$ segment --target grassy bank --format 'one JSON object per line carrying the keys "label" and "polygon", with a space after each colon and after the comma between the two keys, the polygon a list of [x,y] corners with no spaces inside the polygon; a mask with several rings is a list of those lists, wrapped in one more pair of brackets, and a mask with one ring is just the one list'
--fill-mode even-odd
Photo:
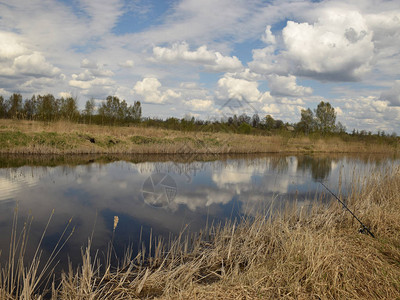
{"label": "grassy bank", "polygon": [[0,153],[33,154],[125,154],[133,153],[142,154],[154,154],[201,153],[205,154],[216,153],[363,153],[395,153],[399,151],[398,142],[392,144],[366,141],[343,139],[339,137],[326,137],[322,138],[298,137],[289,132],[279,135],[272,136],[250,135],[219,132],[215,133],[209,132],[186,132],[170,130],[139,127],[123,127],[77,124],[62,121],[48,124],[36,121],[8,120],[0,120]]}
{"label": "grassy bank", "polygon": [[[117,269],[98,264],[96,253],[88,246],[82,254],[82,266],[76,270],[72,269],[62,275],[60,285],[49,285],[53,299],[137,299],[141,298],[174,299],[271,299],[279,298],[292,299],[400,299],[400,168],[382,173],[371,174],[369,178],[363,179],[360,187],[355,182],[353,191],[347,203],[360,219],[369,226],[376,238],[358,233],[359,225],[335,200],[328,205],[316,203],[312,208],[297,206],[287,207],[280,213],[275,213],[269,218],[268,209],[254,217],[218,226],[211,226],[195,237],[187,238],[183,236],[172,242],[153,241],[148,250],[143,250],[137,257],[131,258],[128,253]],[[2,267],[0,279],[0,299],[14,299],[8,292],[7,268]],[[21,277],[22,287],[26,298],[38,298],[30,288],[35,280],[28,276],[33,274],[26,272]],[[148,259],[143,258],[150,252],[154,254]],[[118,230],[116,222],[113,229]]]}

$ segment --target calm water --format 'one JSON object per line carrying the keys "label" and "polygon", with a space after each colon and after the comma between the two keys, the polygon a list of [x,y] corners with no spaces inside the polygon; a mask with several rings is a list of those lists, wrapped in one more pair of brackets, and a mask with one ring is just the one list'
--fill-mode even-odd
{"label": "calm water", "polygon": [[319,195],[326,192],[318,181],[323,180],[334,192],[338,192],[339,176],[342,181],[341,193],[345,194],[355,175],[363,177],[374,170],[400,164],[399,159],[379,156],[230,156],[201,158],[193,157],[76,157],[62,158],[30,157],[0,157],[0,247],[3,251],[1,259],[6,259],[10,240],[11,227],[14,211],[17,205],[20,226],[29,214],[33,215],[28,256],[33,253],[51,212],[55,210],[43,244],[44,254],[51,252],[59,236],[71,217],[76,230],[58,257],[62,266],[69,256],[74,262],[79,262],[80,250],[87,242],[88,237],[93,233],[93,248],[104,250],[112,235],[114,216],[119,216],[114,243],[120,256],[128,244],[133,244],[133,249],[138,249],[140,235],[142,241],[147,241],[150,234],[167,236],[177,234],[184,228],[188,231],[198,231],[207,223],[223,221],[249,214],[254,214],[256,209],[273,201],[278,206],[286,201],[296,201],[301,205],[309,205]]}

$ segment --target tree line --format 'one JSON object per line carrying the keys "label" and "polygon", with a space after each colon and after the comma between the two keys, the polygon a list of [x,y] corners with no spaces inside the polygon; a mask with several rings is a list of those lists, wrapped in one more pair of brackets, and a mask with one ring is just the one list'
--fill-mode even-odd
{"label": "tree line", "polygon": [[113,125],[127,125],[134,123],[146,127],[153,127],[185,131],[236,132],[234,133],[269,135],[275,133],[291,132],[295,134],[310,135],[330,135],[334,134],[355,136],[362,138],[374,136],[379,137],[397,137],[396,133],[387,134],[383,131],[373,134],[364,130],[360,131],[354,129],[351,134],[346,133],[346,127],[336,120],[337,113],[332,105],[328,102],[321,101],[313,111],[309,108],[301,110],[299,122],[290,123],[274,118],[269,114],[260,117],[257,113],[250,116],[245,113],[211,120],[203,120],[188,116],[180,119],[173,117],[165,119],[142,117],[142,109],[140,101],[136,101],[131,105],[115,96],[109,96],[97,106],[93,98],[87,101],[83,110],[78,110],[77,99],[72,97],[63,98],[55,98],[52,94],[42,95],[34,95],[29,99],[23,100],[22,94],[14,93],[7,99],[0,95],[0,118],[34,120],[49,122],[61,120],[90,124]]}
{"label": "tree line", "polygon": [[108,96],[105,101],[96,107],[94,99],[91,99],[86,102],[84,110],[79,111],[76,98],[71,97],[63,98],[55,98],[52,94],[42,95],[34,95],[29,99],[23,99],[21,94],[13,93],[8,100],[0,95],[0,118],[34,120],[50,122],[61,120],[65,120],[73,122],[103,124],[121,124],[136,123],[140,122],[142,114],[141,102],[135,101],[133,105],[128,105],[125,100],[121,100],[115,96]]}

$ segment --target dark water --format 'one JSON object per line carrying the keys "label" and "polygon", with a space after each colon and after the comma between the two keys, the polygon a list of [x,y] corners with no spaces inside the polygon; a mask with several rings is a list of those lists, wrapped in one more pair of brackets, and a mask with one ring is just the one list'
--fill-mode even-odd
{"label": "dark water", "polygon": [[46,224],[54,208],[54,213],[42,245],[44,256],[52,251],[62,231],[72,216],[70,228],[75,227],[74,233],[58,256],[61,266],[65,266],[68,256],[76,264],[80,262],[80,251],[93,233],[93,248],[104,251],[112,236],[114,216],[118,216],[119,222],[115,231],[114,245],[121,256],[127,246],[132,244],[134,250],[139,248],[139,239],[147,243],[150,234],[166,236],[177,234],[184,229],[188,231],[198,231],[207,224],[254,214],[259,207],[271,203],[282,204],[286,201],[296,201],[301,205],[310,205],[320,193],[326,193],[318,181],[323,180],[325,184],[338,193],[339,177],[341,181],[341,193],[345,195],[355,178],[362,178],[377,169],[383,169],[400,163],[398,158],[379,156],[263,156],[179,157],[158,156],[96,157],[87,156],[65,157],[54,157],[0,156],[0,238],[1,260],[7,259],[13,216],[17,205],[19,229],[29,213],[34,217],[30,230],[27,257],[33,254]]}

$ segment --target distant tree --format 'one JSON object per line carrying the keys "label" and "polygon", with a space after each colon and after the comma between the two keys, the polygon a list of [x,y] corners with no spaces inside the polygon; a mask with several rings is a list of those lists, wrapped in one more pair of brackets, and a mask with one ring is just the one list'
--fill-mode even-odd
{"label": "distant tree", "polygon": [[[346,131],[346,127],[340,122],[338,122],[335,126],[335,132],[340,133],[345,133]],[[370,135],[369,133],[371,132],[367,133]]]}
{"label": "distant tree", "polygon": [[336,114],[335,109],[331,106],[332,105],[328,102],[321,101],[318,105],[317,110],[316,108],[315,113],[316,123],[317,129],[323,133],[328,133],[333,131],[335,127],[336,118]]}
{"label": "distant tree", "polygon": [[22,96],[23,95],[14,93],[9,99],[8,102],[8,108],[9,106],[8,112],[8,116],[11,118],[21,118],[22,116],[22,106],[23,102],[22,100]]}
{"label": "distant tree", "polygon": [[265,118],[265,126],[267,130],[270,130],[274,128],[275,126],[275,121],[271,115],[267,115]]}
{"label": "distant tree", "polygon": [[238,126],[239,124],[238,118],[236,114],[234,114],[233,117],[232,123],[234,126]]}
{"label": "distant tree", "polygon": [[71,121],[76,121],[79,117],[79,113],[77,105],[77,102],[76,98],[69,97],[65,99],[63,98],[60,99],[60,105],[59,112],[60,110],[60,115],[63,119]]}
{"label": "distant tree", "polygon": [[110,124],[112,123],[115,124],[118,119],[119,112],[120,108],[120,101],[118,97],[114,96],[109,96],[106,98],[106,102],[102,103],[99,109],[99,113],[102,117],[103,121],[104,121]]}
{"label": "distant tree", "polygon": [[29,120],[33,120],[36,117],[37,113],[37,101],[35,95],[34,95],[30,98],[32,99],[26,99],[24,103],[23,111],[25,118]]}
{"label": "distant tree", "polygon": [[117,116],[116,118],[117,122],[122,123],[129,122],[131,119],[131,112],[125,100],[122,100],[119,104],[117,110]]}
{"label": "distant tree", "polygon": [[251,123],[252,127],[257,128],[259,127],[260,123],[260,118],[258,114],[254,114],[251,120]]}
{"label": "distant tree", "polygon": [[306,134],[308,134],[314,130],[315,124],[314,115],[311,109],[308,108],[307,110],[303,109],[301,111],[301,119],[299,123],[297,125],[298,130],[299,130],[305,133]]}
{"label": "distant tree", "polygon": [[56,100],[53,95],[49,94],[43,96],[39,95],[36,97],[37,103],[37,111],[38,119],[47,122],[49,122],[57,120],[59,116],[59,104]]}
{"label": "distant tree", "polygon": [[91,124],[93,113],[94,115],[95,105],[95,101],[92,97],[91,99],[86,101],[85,108],[83,112],[85,117],[89,119],[89,124]]}
{"label": "distant tree", "polygon": [[139,101],[135,101],[133,105],[132,107],[131,105],[131,112],[134,122],[140,122],[142,114],[141,102]]}
{"label": "distant tree", "polygon": [[8,107],[8,102],[4,100],[3,96],[0,96],[0,118],[6,118],[7,116],[8,109],[7,105]]}
{"label": "distant tree", "polygon": [[280,129],[284,127],[284,122],[281,120],[276,120],[275,122],[274,129]]}
{"label": "distant tree", "polygon": [[250,115],[249,117],[246,113],[244,113],[240,115],[238,119],[238,123],[240,124],[247,123],[245,124],[250,124],[251,119]]}

